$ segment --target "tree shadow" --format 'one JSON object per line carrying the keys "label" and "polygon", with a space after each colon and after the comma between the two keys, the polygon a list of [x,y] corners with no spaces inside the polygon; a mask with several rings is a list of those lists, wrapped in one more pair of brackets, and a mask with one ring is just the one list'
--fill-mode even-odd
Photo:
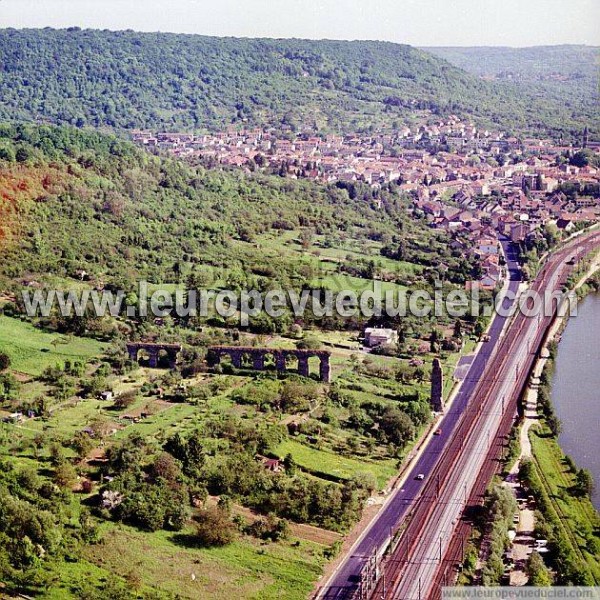
{"label": "tree shadow", "polygon": [[192,534],[180,533],[175,533],[175,534],[168,536],[169,541],[178,546],[184,548],[190,549],[209,548],[214,546],[207,545],[202,543],[196,536]]}

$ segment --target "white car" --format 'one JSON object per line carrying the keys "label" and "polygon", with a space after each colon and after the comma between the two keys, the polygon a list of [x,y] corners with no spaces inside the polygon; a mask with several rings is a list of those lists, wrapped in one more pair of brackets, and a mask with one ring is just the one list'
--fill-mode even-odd
{"label": "white car", "polygon": [[419,473],[416,477],[417,480],[424,480],[425,476],[423,473]]}

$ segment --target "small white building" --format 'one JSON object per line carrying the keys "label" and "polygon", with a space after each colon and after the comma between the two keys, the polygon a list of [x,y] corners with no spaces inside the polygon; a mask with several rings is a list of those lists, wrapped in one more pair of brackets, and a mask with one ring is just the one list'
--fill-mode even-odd
{"label": "small white building", "polygon": [[364,336],[364,344],[369,347],[375,347],[383,345],[392,345],[398,343],[398,334],[395,330],[387,328],[369,328],[371,327],[365,329]]}

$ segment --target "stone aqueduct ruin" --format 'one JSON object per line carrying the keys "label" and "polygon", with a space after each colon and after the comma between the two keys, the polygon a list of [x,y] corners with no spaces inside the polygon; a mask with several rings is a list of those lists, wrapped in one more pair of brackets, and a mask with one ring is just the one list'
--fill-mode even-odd
{"label": "stone aqueduct ruin", "polygon": [[[309,359],[316,356],[319,360],[319,379],[324,382],[330,382],[330,352],[322,350],[282,349],[229,346],[213,346],[208,348],[207,361],[210,367],[214,367],[221,363],[223,357],[229,357],[234,368],[246,368],[258,371],[262,371],[268,369],[267,360],[271,356],[275,369],[279,372],[293,372],[290,366],[290,359],[297,360],[297,372],[304,377],[310,377],[310,370]],[[169,368],[175,368],[178,354],[182,350],[182,346],[178,344],[166,344],[143,342],[130,342],[126,344],[130,359],[134,362],[140,362],[140,351],[144,352],[148,357],[148,366],[152,368],[159,368],[162,361],[167,361]],[[433,362],[433,368],[431,378],[431,392],[430,401],[434,410],[442,411],[444,407],[443,398],[443,373],[440,361],[436,358]]]}
{"label": "stone aqueduct ruin", "polygon": [[[208,349],[208,362],[211,367],[220,364],[223,357],[229,357],[234,368],[249,368],[259,371],[265,370],[268,357],[272,357],[277,372],[285,372],[289,370],[288,366],[290,358],[297,360],[298,366],[297,372],[302,376],[309,377],[310,373],[309,358],[316,357],[320,360],[319,373],[319,380],[326,382],[330,382],[330,352],[321,350],[279,349],[230,346],[213,346]],[[244,359],[250,362],[244,365]]]}
{"label": "stone aqueduct ruin", "polygon": [[130,342],[126,344],[128,353],[130,358],[133,362],[140,362],[140,351],[144,352],[148,357],[148,366],[152,368],[158,368],[161,361],[161,352],[168,361],[169,368],[175,368],[178,353],[182,350],[182,346],[178,344],[161,344],[145,342]]}
{"label": "stone aqueduct ruin", "polygon": [[[262,371],[268,369],[267,359],[271,357],[275,368],[278,372],[294,372],[290,367],[290,359],[297,360],[297,372],[304,377],[310,377],[310,370],[309,359],[316,356],[319,360],[319,379],[324,382],[330,382],[330,352],[322,350],[282,349],[229,346],[213,346],[208,348],[207,361],[210,367],[214,367],[221,363],[223,357],[229,357],[234,368],[246,368],[258,371]],[[178,344],[166,344],[143,342],[130,342],[126,344],[130,359],[134,362],[140,362],[140,352],[144,352],[148,357],[148,366],[152,368],[159,368],[162,361],[167,362],[170,368],[175,368],[178,354],[182,350],[182,346]],[[434,410],[442,411],[444,406],[442,393],[443,389],[443,373],[439,359],[434,359],[431,380],[431,392],[430,401]]]}
{"label": "stone aqueduct ruin", "polygon": [[[232,366],[236,368],[248,368],[258,371],[262,371],[268,368],[267,361],[271,356],[275,369],[279,372],[291,371],[290,366],[291,359],[297,361],[297,371],[301,376],[310,377],[309,359],[316,356],[319,360],[319,379],[324,382],[330,382],[330,352],[321,350],[280,349],[232,346],[213,346],[208,348],[207,363],[212,367],[219,365],[224,357],[230,358]],[[134,362],[140,362],[140,351],[148,355],[148,366],[152,368],[159,368],[162,356],[170,368],[175,368],[178,353],[183,349],[179,344],[160,344],[145,342],[128,342],[127,349],[130,359]]]}

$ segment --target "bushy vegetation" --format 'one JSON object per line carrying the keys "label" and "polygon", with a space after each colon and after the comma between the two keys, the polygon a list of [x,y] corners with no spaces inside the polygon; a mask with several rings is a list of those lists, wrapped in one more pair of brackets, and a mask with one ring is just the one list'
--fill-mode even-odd
{"label": "bushy vegetation", "polygon": [[518,507],[512,489],[501,486],[495,486],[487,498],[487,508],[489,512],[488,531],[490,542],[490,551],[482,572],[482,583],[487,586],[500,584],[501,578],[504,572],[503,554],[510,544],[508,533],[509,529],[513,527],[512,519]]}
{"label": "bushy vegetation", "polygon": [[[199,168],[192,169],[176,161],[152,157],[130,144],[109,136],[67,128],[20,126],[3,126],[0,130],[0,146],[25,150],[26,157],[20,161],[0,161],[4,169],[1,182],[6,197],[2,206],[16,205],[20,214],[28,215],[20,231],[20,256],[27,256],[29,263],[3,261],[3,274],[44,273],[81,278],[77,273],[84,269],[88,278],[107,277],[111,282],[133,275],[143,275],[158,283],[174,282],[185,269],[201,263],[222,269],[230,261],[232,285],[234,276],[272,279],[278,276],[280,283],[301,273],[286,273],[284,263],[259,267],[255,242],[262,233],[279,230],[279,221],[285,218],[292,230],[312,232],[315,236],[342,235],[392,243],[394,233],[400,231],[416,259],[422,244],[411,244],[415,231],[432,243],[431,254],[443,248],[424,227],[410,222],[401,199],[391,192],[374,192],[365,187],[352,199],[346,190],[275,178],[247,176],[239,172],[209,172]],[[202,271],[196,276],[214,278],[210,271]],[[304,264],[308,276],[313,275],[310,265]],[[375,200],[383,202],[381,211],[375,205]],[[236,280],[238,288],[245,282]]]}
{"label": "bushy vegetation", "polygon": [[70,511],[70,492],[39,476],[35,468],[27,467],[15,468],[11,462],[2,459],[0,471],[0,578],[8,591],[15,589],[26,590],[49,584],[55,575],[55,566],[62,560],[76,560],[82,544],[93,542],[97,539],[97,531],[88,511],[82,509],[78,517]]}
{"label": "bushy vegetation", "polygon": [[[187,372],[189,362],[201,368],[184,376],[179,372],[134,370],[118,342],[110,345],[71,336],[70,345],[91,341],[99,353],[86,361],[50,350],[54,336],[13,318],[1,317],[6,331],[13,325],[21,338],[42,336],[50,352],[43,352],[44,344],[34,347],[50,364],[23,381],[17,381],[10,367],[0,375],[19,390],[4,397],[0,406],[3,416],[16,411],[24,416],[0,424],[0,451],[22,464],[35,464],[42,479],[55,486],[75,512],[82,504],[92,508],[92,522],[104,532],[130,526],[140,535],[170,534],[182,548],[197,552],[255,543],[281,544],[289,534],[287,522],[306,523],[344,533],[360,516],[368,496],[387,485],[412,442],[429,420],[430,409],[425,397],[425,366],[409,366],[406,358],[356,356],[349,361],[341,350],[332,361],[338,373],[336,384],[326,385],[290,373],[286,378],[277,378],[275,373],[222,375],[206,373],[202,348],[214,341],[247,345],[257,336],[209,326],[200,331],[168,326],[167,333],[196,343],[185,347],[180,368]],[[257,517],[249,523],[230,511],[231,506],[253,510]],[[322,341],[340,336],[314,330],[313,335]],[[103,555],[102,550],[86,546],[85,554]],[[101,400],[103,391],[114,390],[114,398]],[[291,339],[280,338],[272,343],[295,345]],[[62,573],[67,563],[59,557],[56,568]],[[213,522],[222,523],[221,533],[215,537]],[[270,459],[280,466],[273,470],[265,466]],[[219,513],[212,508],[215,496],[219,498]],[[31,578],[27,580],[35,590],[37,585]],[[75,555],[73,564],[82,565]],[[20,343],[8,345],[13,351]]]}
{"label": "bushy vegetation", "polygon": [[[133,281],[144,277],[157,285],[266,290],[276,286],[335,288],[339,277],[363,290],[379,277],[394,290],[406,285],[433,286],[439,256],[447,267],[444,286],[461,284],[472,266],[450,250],[446,238],[408,217],[407,202],[393,186],[376,191],[364,186],[326,186],[235,172],[211,172],[150,155],[114,137],[65,127],[7,125],[0,127],[2,207],[6,214],[0,270],[2,291],[0,327],[0,452],[22,467],[35,465],[41,488],[53,490],[55,532],[70,549],[31,537],[44,576],[61,578],[88,565],[80,555],[81,546],[102,574],[85,586],[75,574],[61,597],[131,597],[143,585],[139,576],[111,567],[118,576],[106,580],[102,565],[108,550],[91,548],[97,526],[108,535],[129,530],[149,541],[169,535],[170,544],[205,560],[213,552],[230,552],[228,564],[236,564],[236,548],[286,546],[291,557],[313,553],[291,545],[288,523],[317,525],[329,541],[315,548],[310,566],[300,566],[302,584],[294,597],[302,597],[316,577],[314,563],[334,553],[336,532],[346,532],[359,518],[369,495],[386,486],[431,415],[427,398],[429,365],[433,355],[448,357],[459,348],[443,345],[449,329],[460,339],[474,324],[400,318],[384,323],[402,331],[399,344],[374,355],[360,354],[358,337],[363,321],[335,319],[274,322],[256,319],[245,332],[229,321],[216,319],[111,319],[50,317],[26,322],[18,296],[22,287],[124,288],[135,305]],[[209,373],[206,349],[213,344],[331,349],[335,383],[330,385],[293,374],[279,378],[272,364],[261,375],[225,365]],[[130,361],[123,342],[131,337],[183,343],[177,369],[147,372]],[[33,571],[9,567],[3,578],[19,592],[39,592],[46,583]],[[46,505],[23,486],[7,492],[36,506]],[[23,545],[28,534],[13,529],[0,546]],[[251,511],[256,518],[247,523],[238,511]],[[23,557],[33,561],[29,546]]]}
{"label": "bushy vegetation", "polygon": [[[267,453],[277,445],[284,435],[283,430],[272,427],[257,428],[253,425],[246,425],[229,416],[216,421],[207,421],[201,430],[197,430],[186,440],[177,435],[166,442],[165,450],[182,463],[182,470],[187,476],[190,487],[203,496],[210,494],[231,497],[266,514],[270,513],[299,522],[309,522],[336,530],[343,529],[356,520],[368,492],[359,481],[348,481],[341,486],[325,483],[309,478],[292,468],[292,462],[289,458],[285,469],[279,472],[270,472],[256,459],[257,455]],[[205,450],[219,440],[220,456],[212,457]]]}
{"label": "bushy vegetation", "polygon": [[[138,305],[136,279],[164,285],[233,290],[252,289],[265,291],[274,288],[335,288],[340,285],[366,289],[375,278],[386,277],[385,286],[397,289],[409,282],[430,286],[438,275],[436,266],[441,257],[448,269],[443,278],[458,285],[471,275],[472,265],[450,249],[445,236],[408,217],[406,200],[393,187],[376,190],[356,185],[351,194],[349,189],[236,172],[215,172],[152,156],[111,136],[65,128],[4,125],[0,130],[0,146],[24,151],[22,159],[0,161],[4,168],[0,180],[5,199],[1,205],[13,218],[2,222],[12,233],[4,239],[0,281],[17,293],[23,286],[67,287],[76,290],[93,287],[124,290],[129,304]],[[41,324],[59,332],[110,338],[118,334],[114,323],[85,314],[82,318],[66,317],[54,313]],[[248,329],[259,334],[282,332],[293,325],[290,314],[274,322],[264,315],[252,318]],[[337,330],[361,327],[354,319],[321,317],[319,326]],[[369,269],[344,279],[350,266],[368,262]],[[402,245],[402,260],[387,258],[385,249]],[[21,306],[4,306],[4,314],[18,314]],[[342,251],[341,257],[325,261],[326,254]],[[281,234],[280,221],[290,224],[284,238]],[[307,245],[301,240],[307,232],[311,241]],[[309,313],[305,324],[311,326],[313,319]],[[357,257],[355,248],[361,248],[364,255]]]}

